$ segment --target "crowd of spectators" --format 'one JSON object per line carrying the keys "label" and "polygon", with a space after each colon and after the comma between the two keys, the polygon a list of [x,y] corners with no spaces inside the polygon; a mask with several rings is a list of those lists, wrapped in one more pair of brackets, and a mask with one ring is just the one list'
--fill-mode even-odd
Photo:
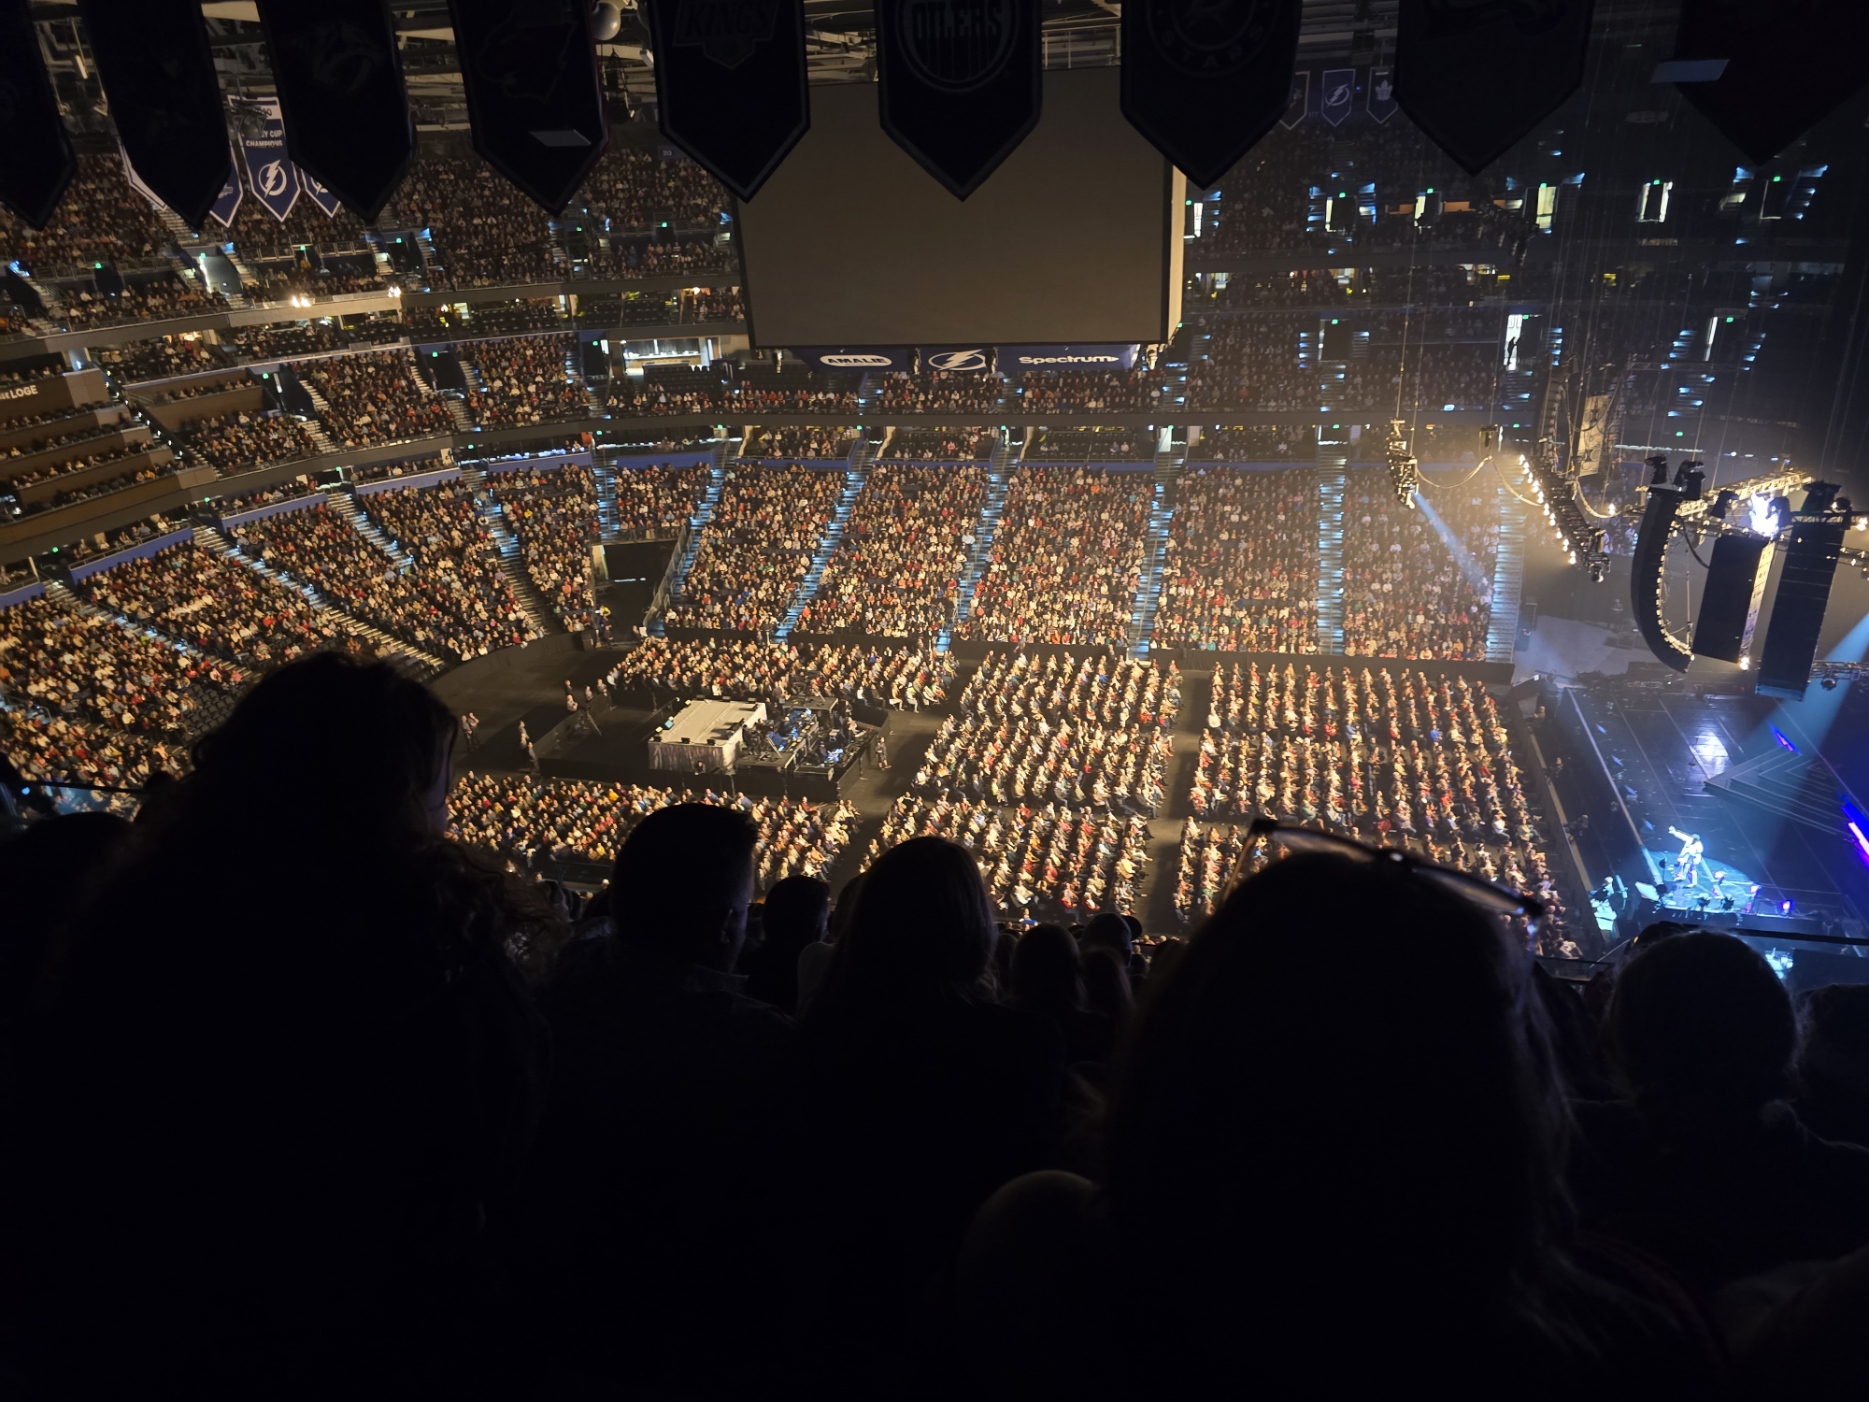
{"label": "crowd of spectators", "polygon": [[352,248],[366,243],[366,228],[349,209],[340,205],[335,215],[327,216],[319,205],[302,192],[283,222],[258,199],[251,196],[243,199],[225,236],[236,248],[243,261],[294,257],[303,248]]}
{"label": "crowd of spectators", "polygon": [[1315,429],[1307,426],[1267,425],[1205,428],[1196,442],[1190,444],[1187,454],[1189,462],[1247,463],[1314,460],[1316,455]]}
{"label": "crowd of spectators", "polygon": [[618,533],[622,540],[652,540],[673,537],[691,517],[706,490],[711,469],[705,465],[683,466],[651,465],[642,467],[618,467],[612,472]]}
{"label": "crowd of spectators", "polygon": [[1311,473],[1240,470],[1221,467],[1189,470],[1178,480],[1153,638],[1155,645],[1213,650],[1307,653],[1317,651],[1316,623],[1318,490]]}
{"label": "crowd of spectators", "polygon": [[403,349],[297,362],[292,368],[299,378],[316,389],[328,404],[327,425],[342,447],[356,448],[452,433],[456,425],[445,401],[422,381],[411,352]]}
{"label": "crowd of spectators", "polygon": [[[1499,531],[1496,494],[1491,483],[1435,488],[1426,476],[1417,507],[1402,507],[1386,487],[1359,473],[1345,496],[1343,557],[1344,651],[1351,656],[1390,656],[1421,660],[1481,661],[1485,658]],[[1452,541],[1442,538],[1429,512],[1449,531]]]}
{"label": "crowd of spectators", "polygon": [[739,463],[729,470],[721,497],[701,536],[695,557],[664,618],[667,626],[769,634],[782,621],[828,525],[847,476],[843,471],[792,466],[764,466]]}
{"label": "crowd of spectators", "polygon": [[590,417],[589,399],[583,381],[570,377],[566,362],[575,345],[575,337],[562,336],[516,337],[469,342],[455,348],[458,356],[479,375],[479,389],[470,377],[465,403],[471,421],[482,428],[519,426]]}
{"label": "crowd of spectators", "polygon": [[856,429],[803,426],[779,426],[751,432],[742,452],[744,458],[758,460],[848,460],[858,436]]}
{"label": "crowd of spectators", "polygon": [[734,264],[734,255],[730,247],[716,243],[711,237],[675,237],[661,238],[611,238],[606,243],[592,247],[586,260],[586,275],[598,278],[648,277],[676,273],[707,273],[728,271]]}
{"label": "crowd of spectators", "polygon": [[269,464],[293,461],[317,456],[322,450],[304,426],[289,416],[277,413],[240,412],[189,420],[169,433],[186,462],[207,464],[223,475]]}
{"label": "crowd of spectators", "polygon": [[182,542],[151,556],[129,561],[93,575],[74,589],[85,599],[186,644],[202,654],[261,669],[282,664],[339,638],[343,631],[299,593],[252,569],[226,560],[191,542]]}
{"label": "crowd of spectators", "polygon": [[872,412],[884,414],[912,414],[946,412],[971,413],[996,413],[1001,407],[1005,384],[998,375],[987,371],[929,371],[918,373],[891,370],[876,380]]}
{"label": "crowd of spectators", "polygon": [[893,430],[879,456],[881,460],[912,460],[946,462],[988,462],[999,445],[999,437],[994,431],[962,428],[945,429],[899,428]]}
{"label": "crowd of spectators", "polygon": [[297,299],[316,299],[360,293],[381,291],[385,284],[385,276],[377,269],[331,263],[315,266],[309,262],[281,263],[258,264],[252,278],[243,284],[249,301],[259,305],[275,305]]}
{"label": "crowd of spectators", "polygon": [[547,215],[516,187],[478,158],[427,154],[413,164],[395,198],[402,216],[428,230],[442,266],[429,268],[434,285],[458,288],[556,282],[568,271],[559,267],[551,246]]}
{"label": "crowd of spectators", "polygon": [[690,415],[726,410],[729,402],[728,390],[718,367],[659,367],[641,376],[613,376],[605,407],[612,415]]}
{"label": "crowd of spectators", "polygon": [[745,321],[746,311],[740,288],[722,289],[700,289],[683,289],[679,296],[679,320],[683,323],[706,323],[726,321]]}
{"label": "crowd of spectators", "polygon": [[132,322],[201,315],[227,309],[227,301],[218,291],[198,289],[173,272],[153,278],[124,284],[120,293],[109,293],[82,287],[67,289],[62,298],[63,318],[70,330],[87,329]]}
{"label": "crowd of spectators", "polygon": [[970,610],[954,632],[957,639],[1106,646],[1126,640],[1145,551],[1154,484],[1146,473],[1024,466],[1014,474],[986,570],[979,581]]}
{"label": "crowd of spectators", "polygon": [[99,367],[123,384],[226,368],[227,362],[214,346],[196,335],[167,336],[96,349],[91,356]]}
{"label": "crowd of spectators", "polygon": [[[471,777],[455,788],[455,832],[538,870],[545,852],[614,856],[606,889],[589,902],[449,842],[449,710],[395,670],[321,654],[262,679],[144,822],[44,819],[0,840],[0,881],[11,900],[0,1043],[7,1122],[18,1127],[0,1231],[26,1279],[7,1365],[24,1396],[251,1395],[252,1377],[292,1357],[292,1391],[327,1397],[360,1375],[395,1379],[397,1395],[875,1396],[1111,1399],[1227,1396],[1244,1382],[1276,1395],[1370,1396],[1424,1381],[1454,1397],[1489,1395],[1505,1380],[1535,1398],[1831,1396],[1855,1373],[1869,1236],[1860,989],[1810,989],[1732,935],[1651,926],[1624,957],[1550,975],[1497,909],[1523,900],[1351,850],[1297,850],[1274,832],[1267,861],[1204,829],[1188,908],[1220,900],[1191,936],[1142,950],[1121,908],[1136,901],[1149,828],[1134,818],[910,799],[889,816],[852,888],[798,880],[848,811]],[[179,875],[206,873],[233,920],[210,921]],[[1207,868],[1234,859],[1253,871],[1234,890],[1201,897]],[[993,910],[1060,922],[1006,931]],[[82,1348],[103,1329],[127,1347]]]}
{"label": "crowd of spectators", "polygon": [[887,648],[869,644],[779,644],[751,640],[714,638],[679,640],[651,636],[632,649],[607,677],[611,687],[726,700],[782,701],[815,698],[851,701],[919,712],[944,704],[955,670],[950,656],[921,648]]}
{"label": "crowd of spectators", "polygon": [[711,228],[718,225],[726,200],[725,191],[701,166],[684,158],[665,160],[657,154],[614,144],[594,168],[575,200],[610,231],[649,230],[666,223],[678,228]]}
{"label": "crowd of spectators", "polygon": [[497,563],[498,545],[481,514],[481,503],[471,485],[458,479],[426,487],[392,489],[358,497],[358,504],[373,523],[412,557],[416,565],[410,576],[426,591],[446,594],[452,602],[453,652],[463,660],[533,640],[537,635]]}
{"label": "crowd of spectators", "polygon": [[802,608],[795,628],[805,634],[859,633],[877,637],[929,639],[952,620],[959,603],[961,571],[972,546],[986,486],[984,472],[974,467],[914,467],[884,463],[873,467],[853,506],[843,536],[827,564],[811,599]]}
{"label": "crowd of spectators", "polygon": [[385,316],[373,316],[342,324],[330,318],[294,323],[283,323],[235,328],[228,334],[238,356],[248,361],[269,361],[346,349],[353,344],[377,344],[397,340],[407,332],[401,319]]}
{"label": "crowd of spectators", "polygon": [[1026,373],[1019,383],[1020,411],[1025,413],[1082,412],[1146,413],[1158,408],[1164,390],[1161,373],[1139,368],[1126,371],[1096,371],[1086,370]]}
{"label": "crowd of spectators", "polygon": [[[110,441],[114,445],[0,479],[0,506],[10,515],[25,516],[105,495],[133,484],[153,480],[176,471],[178,463],[171,453],[146,441],[117,443],[115,435],[96,435],[100,441]],[[60,480],[72,483],[48,495],[35,492],[28,502],[22,489]],[[96,470],[114,465],[119,470],[100,476]]]}
{"label": "crowd of spectators", "polygon": [[488,476],[490,490],[520,542],[527,574],[555,613],[573,631],[589,626],[595,618],[596,602],[591,580],[591,549],[601,536],[596,486],[590,470],[581,464],[571,463],[551,469],[520,469]]}
{"label": "crowd of spectators", "polygon": [[118,154],[79,153],[76,172],[43,230],[34,231],[8,211],[0,210],[0,265],[16,261],[38,277],[67,267],[89,271],[97,265],[158,257],[173,239],[146,198],[131,190]]}
{"label": "crowd of spectators", "polygon": [[940,837],[960,844],[974,857],[995,908],[1002,917],[1075,920],[1103,911],[1127,912],[1135,907],[1140,880],[1147,867],[1148,825],[1143,818],[1072,810],[1052,802],[1008,807],[942,794],[935,796],[904,795],[884,820],[881,834],[872,841],[866,867],[890,848],[915,837]]}
{"label": "crowd of spectators", "polygon": [[1186,398],[1189,409],[1249,408],[1266,412],[1318,409],[1320,398],[1320,372],[1314,357],[1309,364],[1300,364],[1297,326],[1287,319],[1211,318],[1201,324],[1207,338],[1196,341],[1201,354],[1188,367]]}
{"label": "crowd of spectators", "polygon": [[1153,434],[1147,429],[1105,428],[1064,429],[1048,428],[1026,449],[1025,460],[1059,462],[1150,461],[1154,458]]}
{"label": "crowd of spectators", "polygon": [[545,860],[610,863],[634,826],[649,814],[673,804],[702,802],[734,808],[753,822],[758,830],[754,860],[756,892],[762,894],[782,880],[799,875],[822,879],[849,843],[856,816],[850,804],[759,798],[743,794],[668,790],[616,782],[603,783],[469,772],[455,782],[450,798],[451,834],[458,841],[494,852],[528,870],[542,870]]}

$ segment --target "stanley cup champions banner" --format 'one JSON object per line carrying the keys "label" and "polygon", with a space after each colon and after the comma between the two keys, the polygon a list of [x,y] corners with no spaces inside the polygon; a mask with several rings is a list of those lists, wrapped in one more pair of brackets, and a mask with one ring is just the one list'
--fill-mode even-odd
{"label": "stanley cup champions banner", "polygon": [[964,199],[977,189],[1034,128],[1041,112],[1041,46],[1039,0],[877,0],[875,10],[878,38],[881,123],[886,133],[956,197]]}
{"label": "stanley cup champions banner", "polygon": [[1293,72],[1303,0],[1128,0],[1122,11],[1121,107],[1129,122],[1198,188],[1211,187],[1275,124],[1293,101]]}
{"label": "stanley cup champions banner", "polygon": [[286,221],[300,193],[299,173],[287,154],[285,130],[278,101],[267,101],[252,104],[253,115],[257,120],[240,135],[240,145],[249,185],[255,198],[281,223]]}
{"label": "stanley cup champions banner", "polygon": [[1477,173],[1528,134],[1581,84],[1592,15],[1592,0],[1401,0],[1395,61],[1395,100],[1421,130],[1468,173]]}
{"label": "stanley cup champions banner", "polygon": [[803,0],[641,0],[653,41],[658,122],[663,133],[741,199],[750,199],[809,128]]}

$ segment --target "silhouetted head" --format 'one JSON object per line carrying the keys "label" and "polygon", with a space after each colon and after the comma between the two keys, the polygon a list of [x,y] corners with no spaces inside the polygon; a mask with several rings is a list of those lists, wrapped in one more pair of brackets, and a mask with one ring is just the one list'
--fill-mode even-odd
{"label": "silhouetted head", "polygon": [[848,928],[857,906],[857,898],[864,880],[864,873],[860,872],[847,880],[839,891],[831,913],[827,929],[827,939],[832,943],[839,943]]}
{"label": "silhouetted head", "polygon": [[1396,865],[1301,853],[1276,863],[1240,886],[1153,986],[1120,1068],[1109,1144],[1113,1219],[1136,1258],[1139,1291],[1176,1277],[1220,1319],[1250,1285],[1229,1272],[1240,1267],[1305,1299],[1314,1290],[1364,1291],[1409,1280],[1472,1298],[1498,1288],[1536,1253],[1559,1195],[1563,1107],[1523,944],[1480,907]]}
{"label": "silhouetted head", "polygon": [[1011,992],[1013,1000],[1022,1006],[1049,1011],[1075,1010],[1082,1007],[1084,992],[1078,949],[1071,935],[1058,925],[1046,923],[1034,926],[1018,939],[1013,949],[1011,963]]}
{"label": "silhouetted head", "polygon": [[1094,916],[1085,927],[1080,941],[1086,952],[1095,948],[1108,948],[1126,961],[1133,949],[1133,936],[1129,923],[1122,915],[1112,912],[1103,912]]}
{"label": "silhouetted head", "polygon": [[823,990],[812,1011],[828,1015],[836,1005],[875,998],[914,998],[969,993],[981,983],[998,933],[989,900],[973,855],[960,845],[939,837],[916,837],[887,850],[866,873],[849,926],[841,938]]}
{"label": "silhouetted head", "polygon": [[120,817],[102,812],[74,814],[44,819],[0,842],[0,891],[5,893],[0,921],[0,1022],[20,1011],[60,934],[79,912],[97,880],[130,835],[131,825]]}
{"label": "silhouetted head", "polygon": [[744,940],[747,916],[754,889],[753,857],[758,832],[750,819],[735,809],[706,804],[680,804],[652,812],[631,831],[617,854],[612,883],[612,924],[619,938],[659,949],[673,958],[731,972]]}
{"label": "silhouetted head", "polygon": [[1765,959],[1740,940],[1724,934],[1699,931],[1669,937],[1637,954],[1618,973],[1607,1019],[1608,1044],[1617,1069],[1638,1107],[1665,1135],[1693,1137],[1754,1123],[1765,1104],[1786,1094],[1797,1047],[1797,1024],[1789,995]]}
{"label": "silhouetted head", "polygon": [[816,877],[800,874],[784,878],[772,887],[762,903],[762,927],[767,945],[795,953],[808,944],[824,939],[828,925],[830,889],[827,883]]}

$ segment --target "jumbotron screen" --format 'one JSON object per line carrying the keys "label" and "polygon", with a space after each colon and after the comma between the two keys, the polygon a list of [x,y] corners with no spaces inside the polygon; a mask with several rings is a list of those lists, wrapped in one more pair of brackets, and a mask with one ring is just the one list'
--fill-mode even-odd
{"label": "jumbotron screen", "polygon": [[811,90],[811,129],[755,198],[739,207],[750,330],[756,345],[909,345],[961,341],[1076,342],[1163,341],[1179,320],[1184,179],[1125,122],[1118,105],[1117,69],[1046,73],[1043,115],[1034,133],[964,202],[950,195],[881,130],[875,84],[820,85]]}

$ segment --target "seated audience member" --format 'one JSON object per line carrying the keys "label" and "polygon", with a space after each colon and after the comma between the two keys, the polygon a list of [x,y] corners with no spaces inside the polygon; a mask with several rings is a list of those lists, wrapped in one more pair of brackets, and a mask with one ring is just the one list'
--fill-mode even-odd
{"label": "seated audience member", "polygon": [[1787,1105],[1798,1043],[1797,1019],[1789,996],[1764,958],[1732,936],[1698,930],[1661,940],[1636,955],[1618,974],[1605,1030],[1613,1066],[1626,1090],[1626,1102],[1581,1106],[1580,1204],[1590,1221],[1667,1261],[1691,1283],[1709,1289],[1793,1262],[1832,1259],[1869,1245],[1869,1149],[1819,1139]]}
{"label": "seated audience member", "polygon": [[830,888],[822,879],[798,874],[780,881],[766,894],[761,911],[762,944],[748,963],[747,993],[789,1014],[797,1011],[799,958],[806,946],[825,940],[830,912]]}
{"label": "seated audience member", "polygon": [[800,1201],[803,1267],[815,1363],[833,1386],[864,1391],[878,1386],[878,1370],[914,1366],[925,1294],[941,1274],[975,1209],[1009,1176],[1046,1165],[1057,1150],[1064,1067],[1062,1043],[1053,1025],[992,1002],[985,984],[997,930],[978,868],[967,849],[941,838],[913,838],[892,848],[867,869],[852,917],[800,1028],[799,1144],[801,1180],[817,1186]]}
{"label": "seated audience member", "polygon": [[1798,1117],[1823,1138],[1869,1147],[1869,985],[1837,985],[1812,989],[1803,999],[1804,1040],[1798,1063],[1799,1094],[1796,1102]]}
{"label": "seated audience member", "polygon": [[653,812],[636,825],[618,852],[609,898],[610,928],[566,946],[542,1001],[554,1038],[554,1078],[532,1177],[531,1253],[537,1273],[528,1291],[541,1312],[540,1329],[595,1375],[697,1384],[720,1363],[718,1305],[752,1299],[751,1276],[759,1250],[758,1221],[773,1094],[790,1036],[789,1020],[746,995],[735,969],[754,892],[755,826],[733,808],[684,803]]}
{"label": "seated audience member", "polygon": [[1086,1008],[1083,975],[1077,944],[1063,927],[1047,923],[1031,927],[1015,944],[1011,964],[1011,1006],[1049,1019],[1059,1030],[1069,1062],[1107,1063],[1116,1031],[1107,1018]]}
{"label": "seated audience member", "polygon": [[[1696,1395],[1698,1359],[1644,1309],[1570,1263],[1561,1203],[1564,1110],[1522,944],[1478,905],[1396,865],[1298,854],[1249,879],[1204,926],[1152,995],[1119,1062],[1102,1185],[1054,1172],[1008,1184],[973,1223],[958,1266],[956,1334],[981,1361],[981,1385],[995,1397],[1372,1396],[1429,1380],[1442,1396],[1480,1396],[1510,1377],[1513,1392],[1559,1400],[1614,1382],[1617,1395]],[[1397,945],[1435,949],[1435,976],[1397,986],[1388,955]],[[1124,1301],[1122,1329],[1112,1332],[1103,1307],[1116,1294]]]}
{"label": "seated audience member", "polygon": [[[443,839],[454,717],[428,690],[392,669],[325,653],[281,669],[247,692],[222,727],[195,745],[193,771],[135,825],[121,863],[54,952],[47,1029],[30,1072],[35,1094],[26,1119],[24,1267],[33,1282],[25,1371],[29,1396],[332,1397],[368,1384],[390,1396],[450,1390],[479,1371],[490,1234],[504,1222],[542,1105],[546,1030],[503,946],[533,919],[501,878]],[[177,897],[177,873],[195,873],[205,898]],[[330,868],[309,880],[306,854],[322,853]]]}

